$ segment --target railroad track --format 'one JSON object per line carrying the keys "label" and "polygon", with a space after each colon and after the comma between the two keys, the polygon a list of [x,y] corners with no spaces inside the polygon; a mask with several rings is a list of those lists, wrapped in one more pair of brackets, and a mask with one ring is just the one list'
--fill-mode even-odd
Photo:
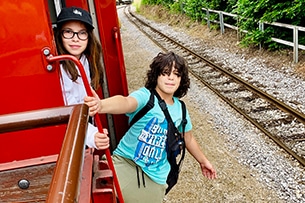
{"label": "railroad track", "polygon": [[124,12],[129,21],[138,27],[144,34],[165,51],[174,51],[184,57],[188,62],[191,74],[199,80],[252,123],[289,154],[305,167],[305,115],[263,91],[256,86],[242,79],[238,75],[227,70],[212,62],[200,55],[196,47],[191,48],[184,44],[174,37],[166,35],[139,18],[130,11],[130,7],[126,5]]}

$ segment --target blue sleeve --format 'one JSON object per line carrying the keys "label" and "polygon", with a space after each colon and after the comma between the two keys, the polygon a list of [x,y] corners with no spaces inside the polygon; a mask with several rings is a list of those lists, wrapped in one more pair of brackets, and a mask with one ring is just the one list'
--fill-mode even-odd
{"label": "blue sleeve", "polygon": [[136,99],[138,104],[136,110],[133,112],[125,114],[129,117],[129,121],[134,117],[136,113],[144,107],[148,101],[150,97],[150,91],[144,87],[141,88],[135,91],[130,94],[129,93],[129,97],[132,97]]}

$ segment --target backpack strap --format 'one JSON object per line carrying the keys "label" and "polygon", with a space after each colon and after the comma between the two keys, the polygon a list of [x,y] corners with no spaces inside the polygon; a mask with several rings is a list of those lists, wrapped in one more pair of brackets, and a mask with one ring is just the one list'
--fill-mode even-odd
{"label": "backpack strap", "polygon": [[164,100],[163,99],[162,100],[160,96],[155,89],[151,91],[154,93],[152,94],[156,95],[157,99],[158,97],[158,102],[160,107],[164,113],[164,114],[166,118],[169,123],[173,123],[173,122],[167,108],[167,106]]}
{"label": "backpack strap", "polygon": [[130,122],[129,127],[129,128],[141,118],[151,109],[154,107],[154,94],[151,93],[149,100],[146,104],[133,118]]}
{"label": "backpack strap", "polygon": [[[170,122],[175,128],[175,126],[170,115],[168,111],[167,106],[165,102],[160,96],[155,89],[151,91],[153,92],[151,93],[155,94],[158,99],[158,101],[159,105],[163,112],[169,124]],[[180,125],[182,124],[182,134],[180,139],[184,142],[184,139],[185,127],[187,123],[186,114],[186,110],[185,103],[181,100],[179,100],[181,104],[182,108],[182,121]],[[183,160],[185,152],[185,145],[183,145],[182,154],[182,158],[179,163],[180,166],[180,162]]]}
{"label": "backpack strap", "polygon": [[185,103],[181,100],[179,100],[181,104],[182,108],[182,129],[183,137],[185,132],[185,127],[187,123],[186,114],[186,108]]}
{"label": "backpack strap", "polygon": [[[184,141],[185,128],[187,123],[186,114],[186,108],[185,103],[181,100],[179,100],[181,104],[182,108],[182,138]],[[178,164],[178,165],[180,169],[180,166],[183,160],[184,160],[185,154],[185,144],[182,150],[181,158]]]}
{"label": "backpack strap", "polygon": [[[168,111],[167,105],[166,105],[165,101],[161,99],[160,95],[155,91],[157,90],[153,90],[153,92],[156,96],[158,99],[159,105],[163,112],[165,116],[168,123],[167,140],[166,146],[167,148],[167,159],[169,163],[171,168],[170,169],[166,182],[168,185],[167,190],[166,188],[165,194],[167,194],[171,189],[177,183],[179,174],[183,160],[184,160],[186,148],[184,139],[185,127],[187,122],[186,117],[186,110],[185,103],[181,100],[179,100],[181,104],[182,108],[182,121],[180,125],[182,125],[182,134],[178,132],[178,130],[175,126]],[[178,155],[181,154],[180,158],[179,159]]]}
{"label": "backpack strap", "polygon": [[[169,113],[167,109],[166,103],[162,100],[160,96],[156,91],[155,89],[151,91],[153,91],[153,92],[156,96],[158,98],[159,104],[161,108],[164,113],[166,118],[168,121],[169,122],[173,122]],[[185,127],[187,123],[186,114],[186,108],[185,103],[181,100],[179,100],[181,104],[182,108],[182,130],[183,136],[184,138]]]}

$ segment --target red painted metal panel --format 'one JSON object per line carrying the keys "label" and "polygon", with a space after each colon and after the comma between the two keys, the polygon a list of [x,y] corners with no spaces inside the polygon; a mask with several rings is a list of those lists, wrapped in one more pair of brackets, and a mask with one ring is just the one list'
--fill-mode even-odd
{"label": "red painted metal panel", "polygon": [[[93,170],[94,176],[92,182],[92,195],[94,202],[116,202],[115,188],[114,186],[113,173],[112,171],[108,169],[107,163],[103,160],[99,160],[99,156],[94,156],[94,166]],[[124,199],[120,200],[123,201],[123,200]]]}
{"label": "red painted metal panel", "polygon": [[58,126],[55,126],[28,130],[18,131],[7,133],[0,133],[0,150],[1,154],[0,159],[0,163],[10,162],[15,161],[28,159],[38,157],[42,157],[57,154],[60,152],[61,146],[66,129],[66,125],[62,125]]}
{"label": "red painted metal panel", "polygon": [[[59,77],[57,71],[47,72],[44,56],[41,51],[44,47],[49,47],[51,52],[55,53],[55,47],[50,15],[48,9],[47,2],[43,0],[23,1],[14,0],[10,1],[0,1],[0,14],[1,18],[0,25],[0,89],[1,93],[0,108],[0,115],[54,107],[64,105],[63,101]],[[21,131],[9,133],[0,134],[1,144],[1,162],[11,161],[32,158],[39,156],[46,156],[59,153],[65,130],[65,127],[58,126]]]}
{"label": "red painted metal panel", "polygon": [[63,105],[62,95],[58,75],[56,71],[48,72],[43,61],[41,51],[43,47],[50,47],[53,53],[55,50],[52,28],[48,9],[43,0],[23,1],[14,0],[10,1],[0,1],[0,14],[1,18],[0,25],[0,85],[1,91],[0,114],[4,114],[30,110],[45,108]]}

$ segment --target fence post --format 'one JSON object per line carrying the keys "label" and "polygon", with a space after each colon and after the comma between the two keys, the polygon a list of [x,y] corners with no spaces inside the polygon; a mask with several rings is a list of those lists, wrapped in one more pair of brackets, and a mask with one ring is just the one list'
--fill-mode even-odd
{"label": "fence post", "polygon": [[224,23],[223,14],[224,13],[220,12],[219,13],[220,26],[221,34],[224,34]]}
{"label": "fence post", "polygon": [[241,34],[239,26],[239,17],[237,14],[237,20],[236,18],[237,25],[236,23],[237,27],[237,41],[240,41],[241,37]]}
{"label": "fence post", "polygon": [[294,26],[293,31],[293,44],[294,42],[293,50],[293,54],[294,62],[297,63],[298,63],[298,30],[297,26]]}
{"label": "fence post", "polygon": [[210,29],[210,16],[209,11],[210,10],[206,9],[207,21],[208,28]]}
{"label": "fence post", "polygon": [[[263,32],[264,32],[264,23],[260,21],[259,24],[259,30]],[[260,41],[259,48],[261,51],[262,46],[261,42]]]}

